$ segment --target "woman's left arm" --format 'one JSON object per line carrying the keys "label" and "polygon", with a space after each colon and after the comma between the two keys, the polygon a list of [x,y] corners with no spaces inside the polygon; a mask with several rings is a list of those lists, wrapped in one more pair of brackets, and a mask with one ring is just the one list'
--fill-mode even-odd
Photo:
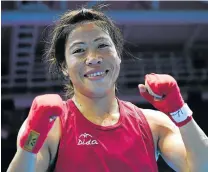
{"label": "woman's left arm", "polygon": [[208,138],[206,135],[194,120],[193,118],[192,120],[185,125],[179,128],[186,150],[187,154],[187,161],[191,171],[196,171],[201,172],[199,171],[208,172]]}
{"label": "woman's left arm", "polygon": [[[155,108],[164,113],[165,118],[161,118],[161,132],[160,137],[159,144],[162,154],[170,165],[171,167],[171,160],[173,163],[172,167],[176,166],[175,169],[179,169],[179,171],[204,172],[208,172],[208,138],[202,130],[198,125],[193,118],[192,111],[184,101],[179,88],[176,80],[172,76],[165,74],[156,74],[152,73],[145,76],[145,85],[141,84],[139,86],[140,94],[154,106]],[[171,127],[174,125],[176,127]],[[183,164],[183,166],[180,165]]]}

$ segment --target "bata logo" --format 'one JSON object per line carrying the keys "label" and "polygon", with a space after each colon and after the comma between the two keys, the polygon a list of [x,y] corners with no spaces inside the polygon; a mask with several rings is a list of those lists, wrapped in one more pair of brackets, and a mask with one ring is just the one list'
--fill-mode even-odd
{"label": "bata logo", "polygon": [[82,134],[79,136],[77,145],[94,145],[98,144],[97,140],[93,139],[91,135],[87,133],[83,133],[85,134]]}

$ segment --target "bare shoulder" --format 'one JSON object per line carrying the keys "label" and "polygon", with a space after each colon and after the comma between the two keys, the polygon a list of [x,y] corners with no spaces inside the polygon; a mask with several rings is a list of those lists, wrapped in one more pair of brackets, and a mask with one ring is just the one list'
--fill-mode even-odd
{"label": "bare shoulder", "polygon": [[141,109],[142,112],[146,118],[147,121],[150,127],[152,133],[155,149],[155,150],[157,157],[155,158],[158,158],[158,155],[161,154],[160,146],[160,142],[161,138],[165,136],[168,133],[177,133],[179,132],[178,127],[176,127],[174,123],[171,121],[167,115],[159,111],[150,109]]}
{"label": "bare shoulder", "polygon": [[159,110],[147,109],[141,109],[149,124],[155,126],[153,127],[157,127],[158,130],[162,130],[166,129],[170,130],[175,131],[177,130],[178,132],[178,127],[174,124],[168,116],[162,112],[158,111]]}
{"label": "bare shoulder", "polygon": [[158,139],[157,146],[160,153],[163,158],[169,166],[173,169],[177,171],[187,171],[186,151],[185,146],[182,139],[179,128],[175,125],[167,115],[162,112],[155,110],[146,109],[142,109],[143,112],[146,117],[149,124],[150,124],[151,130],[153,130],[153,137],[157,137]]}

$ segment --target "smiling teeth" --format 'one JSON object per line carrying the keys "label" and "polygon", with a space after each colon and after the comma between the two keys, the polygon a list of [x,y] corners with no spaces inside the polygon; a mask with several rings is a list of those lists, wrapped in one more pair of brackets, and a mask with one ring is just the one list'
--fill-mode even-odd
{"label": "smiling teeth", "polygon": [[95,73],[86,75],[88,76],[86,77],[91,77],[100,76],[106,73],[104,72],[97,72]]}

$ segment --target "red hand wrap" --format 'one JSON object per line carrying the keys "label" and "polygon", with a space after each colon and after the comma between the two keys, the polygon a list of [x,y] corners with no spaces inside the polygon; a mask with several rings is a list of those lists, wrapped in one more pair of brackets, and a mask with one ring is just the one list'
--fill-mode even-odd
{"label": "red hand wrap", "polygon": [[[184,104],[184,101],[181,95],[180,90],[175,79],[172,76],[164,74],[157,74],[151,73],[153,74],[147,74],[145,77],[145,84],[147,88],[147,92],[140,92],[142,96],[146,99],[157,109],[163,112],[168,115],[171,119],[177,126],[181,126],[186,124],[187,123],[192,119],[189,115],[185,120],[180,122],[176,122],[170,114],[171,113],[175,112],[182,108]],[[159,96],[164,98],[160,99],[157,99],[153,96],[155,94]]]}
{"label": "red hand wrap", "polygon": [[38,152],[44,143],[45,140],[47,136],[55,121],[55,117],[62,115],[63,111],[63,102],[60,96],[55,94],[49,94],[47,95],[37,96],[33,101],[27,120],[26,127],[20,138],[20,147],[21,147],[26,150],[33,153],[38,153]]}

